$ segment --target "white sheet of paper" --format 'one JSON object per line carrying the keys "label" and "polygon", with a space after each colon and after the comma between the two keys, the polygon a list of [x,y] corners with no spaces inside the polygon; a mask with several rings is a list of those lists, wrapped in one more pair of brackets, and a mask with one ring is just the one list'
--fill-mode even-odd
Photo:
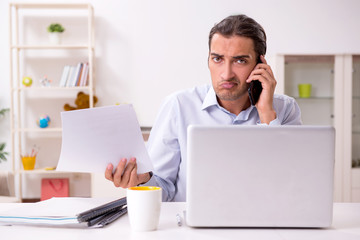
{"label": "white sheet of paper", "polygon": [[61,197],[59,198],[52,198],[41,202],[24,204],[17,208],[0,212],[0,225],[17,224],[44,225],[79,225],[79,227],[84,227],[77,221],[77,215],[80,213],[99,206],[117,199],[109,198],[91,198]]}
{"label": "white sheet of paper", "polygon": [[136,157],[137,161],[137,168],[138,173],[144,173],[154,170],[146,149],[138,121],[132,105],[117,105],[119,106],[98,107],[94,108],[64,112],[61,113],[62,125],[62,144],[60,158],[57,167],[57,171],[86,172],[94,172],[104,173],[108,163],[112,163],[115,169],[121,158],[127,158],[128,160],[132,157]]}

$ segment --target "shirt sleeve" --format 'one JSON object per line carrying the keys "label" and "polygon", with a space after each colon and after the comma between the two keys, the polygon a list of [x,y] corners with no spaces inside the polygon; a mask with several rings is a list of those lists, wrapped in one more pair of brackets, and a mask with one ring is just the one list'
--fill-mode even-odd
{"label": "shirt sleeve", "polygon": [[160,110],[154,125],[151,131],[147,145],[147,148],[154,167],[153,176],[145,185],[155,185],[162,188],[162,201],[172,201],[176,192],[176,183],[181,157],[180,148],[178,140],[178,122],[177,124],[178,108],[177,99],[173,97],[168,97]]}
{"label": "shirt sleeve", "polygon": [[299,107],[297,103],[294,98],[288,97],[279,99],[276,99],[276,101],[274,101],[274,106],[276,113],[276,118],[269,123],[269,124],[257,122],[257,125],[268,125],[272,126],[283,125],[300,125],[302,124],[301,117],[301,112]]}
{"label": "shirt sleeve", "polygon": [[282,125],[300,125],[302,124],[301,117],[301,112],[299,107],[297,103],[294,98],[288,97],[284,102],[284,107],[282,111],[280,112],[279,117],[278,117],[281,124]]}

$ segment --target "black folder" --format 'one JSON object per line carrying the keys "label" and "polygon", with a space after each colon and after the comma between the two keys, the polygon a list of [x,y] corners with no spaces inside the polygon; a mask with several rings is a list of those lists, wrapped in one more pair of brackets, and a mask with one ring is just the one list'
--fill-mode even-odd
{"label": "black folder", "polygon": [[106,225],[112,222],[106,221],[112,219],[113,221],[118,219],[114,217],[119,217],[126,213],[127,212],[126,201],[126,197],[123,197],[123,198],[104,204],[95,208],[90,209],[79,214],[77,216],[79,223],[84,222],[88,222],[88,226],[92,226],[102,221],[108,223],[104,225]]}

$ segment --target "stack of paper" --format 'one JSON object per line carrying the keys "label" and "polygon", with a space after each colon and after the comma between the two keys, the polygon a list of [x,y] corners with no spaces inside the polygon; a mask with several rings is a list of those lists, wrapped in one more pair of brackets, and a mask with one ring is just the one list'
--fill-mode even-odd
{"label": "stack of paper", "polygon": [[0,212],[0,224],[11,225],[19,224],[22,225],[36,225],[59,226],[88,227],[102,227],[112,222],[127,212],[126,203],[126,198],[122,198],[114,201],[109,202],[109,199],[79,198],[54,198],[36,203],[28,203],[12,210]]}

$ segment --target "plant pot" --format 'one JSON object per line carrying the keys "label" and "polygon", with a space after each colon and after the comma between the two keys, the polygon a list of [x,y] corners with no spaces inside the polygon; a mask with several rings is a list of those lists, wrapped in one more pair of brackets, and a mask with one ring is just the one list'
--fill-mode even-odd
{"label": "plant pot", "polygon": [[55,32],[51,32],[53,33],[49,33],[49,40],[51,44],[57,45],[61,44],[62,34],[63,33]]}

